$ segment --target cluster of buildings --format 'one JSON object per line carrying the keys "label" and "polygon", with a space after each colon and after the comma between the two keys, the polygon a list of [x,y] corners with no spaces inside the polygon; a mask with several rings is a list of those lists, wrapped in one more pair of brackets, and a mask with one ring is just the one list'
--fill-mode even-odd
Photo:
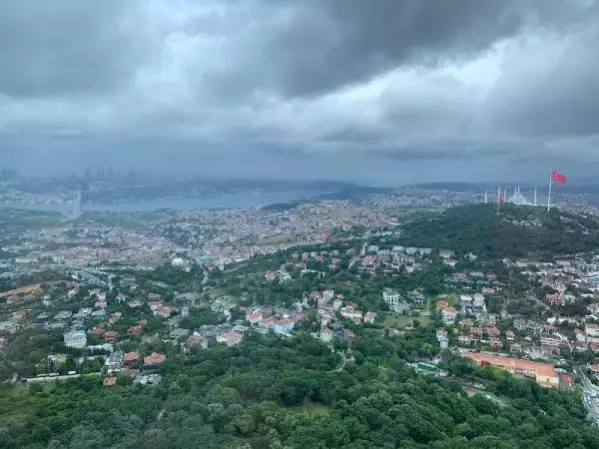
{"label": "cluster of buildings", "polygon": [[489,365],[500,368],[513,374],[532,378],[541,386],[549,388],[559,388],[559,376],[553,364],[545,363],[541,363],[520,359],[490,354],[467,352],[463,352],[461,355],[476,362],[480,366]]}

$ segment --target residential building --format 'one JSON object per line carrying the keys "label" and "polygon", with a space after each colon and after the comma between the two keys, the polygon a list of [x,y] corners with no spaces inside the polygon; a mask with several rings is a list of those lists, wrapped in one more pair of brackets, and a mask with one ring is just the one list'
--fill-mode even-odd
{"label": "residential building", "polygon": [[185,347],[188,349],[198,344],[205,348],[207,347],[207,342],[201,335],[193,334],[195,335],[190,336],[185,343]]}
{"label": "residential building", "polygon": [[223,343],[230,347],[239,344],[243,339],[243,335],[233,332],[227,332],[217,336],[216,341],[220,343]]}
{"label": "residential building", "polygon": [[534,378],[539,385],[544,387],[555,388],[559,387],[559,379],[556,371],[554,365],[545,363],[540,363],[513,358],[482,353],[463,352],[462,356],[470,359],[481,365],[489,364],[495,366],[500,367],[513,374],[526,376]]}
{"label": "residential building", "polygon": [[274,332],[280,334],[286,334],[290,333],[293,329],[295,325],[295,323],[292,319],[288,318],[282,318],[280,319],[275,321],[274,328]]}
{"label": "residential building", "polygon": [[140,354],[137,352],[128,352],[130,353],[125,353],[123,357],[123,364],[126,365],[133,364],[131,363],[138,362],[140,359]]}
{"label": "residential building", "polygon": [[491,348],[494,349],[498,350],[503,349],[503,343],[499,340],[493,340],[489,342]]}
{"label": "residential building", "polygon": [[71,317],[73,315],[71,311],[67,310],[57,313],[54,317],[54,320],[57,321],[68,321]]}
{"label": "residential building", "polygon": [[322,302],[325,304],[329,303],[333,298],[334,298],[335,294],[333,290],[324,290],[322,293]]}
{"label": "residential building", "polygon": [[497,340],[499,339],[501,334],[498,328],[493,326],[492,327],[488,327],[486,331],[489,338],[493,340]]}
{"label": "residential building", "polygon": [[163,354],[154,352],[148,356],[144,357],[144,365],[151,366],[159,365],[159,364],[163,363],[166,358],[167,357]]}
{"label": "residential building", "polygon": [[63,339],[64,337],[64,344],[68,347],[82,349],[86,347],[87,341],[86,335],[84,331],[71,331],[73,332],[68,332],[64,334]]}
{"label": "residential building", "polygon": [[141,325],[137,325],[129,328],[127,331],[128,336],[140,335],[142,333],[143,329]]}
{"label": "residential building", "polygon": [[454,257],[454,252],[449,250],[442,250],[440,251],[439,252],[439,256],[444,259],[449,259],[453,257]]}
{"label": "residential building", "polygon": [[323,327],[320,332],[319,338],[324,342],[327,343],[331,342],[333,338],[333,331],[328,327]]}
{"label": "residential building", "polygon": [[343,317],[351,320],[357,324],[360,324],[362,320],[362,316],[363,316],[362,312],[349,307],[344,307],[339,310],[339,312]]}
{"label": "residential building", "polygon": [[451,306],[449,306],[442,311],[442,319],[445,324],[453,324],[455,321],[457,317],[457,312],[455,308]]}
{"label": "residential building", "polygon": [[410,306],[403,298],[400,294],[393,290],[389,289],[385,289],[382,295],[384,301],[389,305],[389,309],[397,313],[402,313],[410,311]]}
{"label": "residential building", "polygon": [[102,309],[97,309],[99,310],[96,310],[91,313],[91,317],[95,319],[104,319],[106,316],[106,310]]}
{"label": "residential building", "polygon": [[260,310],[255,310],[257,311],[248,312],[246,315],[246,320],[248,321],[252,324],[256,324],[260,322],[263,319],[264,315],[264,311]]}
{"label": "residential building", "polygon": [[473,306],[478,309],[486,309],[484,295],[480,293],[476,293],[474,296],[473,302]]}
{"label": "residential building", "polygon": [[12,334],[16,332],[19,328],[19,324],[13,321],[3,321],[5,322],[0,322],[0,332],[7,332]]}
{"label": "residential building", "polygon": [[541,344],[541,345],[555,347],[560,347],[562,344],[562,339],[554,335],[551,335],[547,336],[541,336],[540,340]]}
{"label": "residential building", "polygon": [[589,338],[595,338],[599,339],[599,325],[595,324],[588,323],[586,324],[585,325],[585,333],[588,339]]}
{"label": "residential building", "polygon": [[170,317],[171,313],[172,315],[173,310],[171,307],[167,306],[164,306],[154,311],[154,314],[161,317],[166,318]]}
{"label": "residential building", "polygon": [[105,332],[103,336],[104,340],[110,343],[115,343],[118,337],[118,333],[114,331],[107,331],[109,332]]}
{"label": "residential building", "polygon": [[364,316],[364,322],[369,324],[373,324],[375,321],[377,314],[373,312],[369,311]]}
{"label": "residential building", "polygon": [[115,351],[108,356],[104,364],[105,367],[109,373],[119,371],[121,368],[123,363],[124,353],[120,351]]}

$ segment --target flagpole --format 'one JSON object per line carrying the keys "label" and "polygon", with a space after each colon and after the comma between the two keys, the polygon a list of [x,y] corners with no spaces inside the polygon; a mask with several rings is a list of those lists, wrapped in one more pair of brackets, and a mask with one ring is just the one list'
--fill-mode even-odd
{"label": "flagpole", "polygon": [[549,183],[548,200],[547,210],[548,212],[550,211],[551,201],[551,197],[552,181],[553,175],[552,177],[553,170],[551,170],[550,173]]}
{"label": "flagpole", "polygon": [[499,215],[499,211],[501,195],[501,188],[502,187],[498,186],[497,199],[497,215]]}

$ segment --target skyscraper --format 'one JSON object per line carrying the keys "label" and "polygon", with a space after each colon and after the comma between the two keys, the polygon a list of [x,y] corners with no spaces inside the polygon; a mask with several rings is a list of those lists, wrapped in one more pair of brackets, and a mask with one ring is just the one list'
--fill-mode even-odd
{"label": "skyscraper", "polygon": [[73,194],[73,207],[72,214],[73,218],[78,218],[81,214],[81,192],[80,190],[76,190]]}

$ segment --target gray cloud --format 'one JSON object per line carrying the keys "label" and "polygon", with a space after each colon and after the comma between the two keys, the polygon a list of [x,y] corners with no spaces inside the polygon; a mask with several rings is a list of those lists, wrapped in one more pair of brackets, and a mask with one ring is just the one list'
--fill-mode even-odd
{"label": "gray cloud", "polygon": [[[383,163],[421,162],[482,160],[531,161],[562,157],[567,152],[583,161],[598,160],[594,152],[599,135],[599,62],[595,54],[599,44],[599,1],[590,0],[418,0],[365,2],[361,0],[239,0],[194,2],[186,0],[111,1],[65,0],[58,2],[0,0],[0,152],[12,152],[4,160],[24,161],[22,154],[78,154],[82,160],[103,160],[103,155],[120,156],[129,160],[163,161],[178,151],[181,167],[187,168],[185,158],[201,159],[201,154],[231,154],[233,160],[277,158],[279,168],[286,157],[292,165],[319,155],[348,164],[378,155]],[[354,172],[341,164],[338,171]]]}
{"label": "gray cloud", "polygon": [[[466,59],[486,50],[498,41],[518,34],[530,27],[543,27],[566,29],[584,18],[588,12],[583,3],[554,0],[509,0],[499,1],[459,0],[408,0],[404,1],[380,0],[373,4],[359,0],[310,0],[302,2],[282,2],[287,11],[279,22],[268,22],[266,27],[257,27],[242,36],[254,38],[242,47],[245,56],[230,62],[245,75],[239,78],[234,71],[218,78],[222,89],[250,88],[273,90],[285,96],[317,95],[362,81],[398,66],[420,64],[433,66]],[[267,1],[268,8],[272,8],[274,3]]]}
{"label": "gray cloud", "polygon": [[3,68],[0,72],[0,93],[12,96],[54,95],[104,91],[127,81],[135,69],[134,65],[138,60],[136,53],[137,35],[132,33],[131,23],[127,23],[127,14],[134,11],[130,2],[119,0],[104,0],[100,2],[83,0],[62,0],[58,3],[41,0],[26,0],[22,1],[0,0],[0,59]]}

